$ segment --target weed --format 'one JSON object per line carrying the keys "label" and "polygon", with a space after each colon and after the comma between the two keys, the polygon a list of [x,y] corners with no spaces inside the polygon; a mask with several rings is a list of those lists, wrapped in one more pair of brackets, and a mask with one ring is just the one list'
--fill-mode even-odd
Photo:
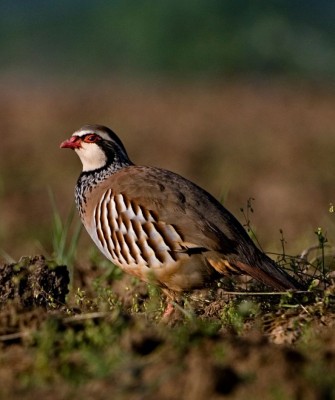
{"label": "weed", "polygon": [[317,266],[320,270],[321,267],[321,271],[323,280],[326,286],[326,279],[325,260],[325,245],[328,241],[326,236],[323,232],[321,228],[319,227],[315,232],[315,233],[317,236],[318,240],[318,244],[321,251],[321,257],[319,260],[319,265]]}
{"label": "weed", "polygon": [[262,247],[259,241],[251,224],[251,216],[254,212],[253,206],[252,204],[255,199],[251,197],[247,200],[246,211],[243,207],[239,209],[242,213],[245,220],[245,222],[243,225],[246,229],[251,238],[255,241],[262,251]]}
{"label": "weed", "polygon": [[149,315],[151,315],[153,319],[159,319],[163,313],[164,307],[164,300],[161,295],[161,291],[157,286],[157,285],[152,284],[148,284],[148,298],[144,303],[143,308],[144,306],[144,311]]}
{"label": "weed", "polygon": [[257,315],[259,311],[258,305],[252,302],[253,301],[245,300],[240,301],[236,300],[231,300],[222,308],[221,317],[221,321],[223,325],[232,330],[238,334],[242,332],[244,327],[244,324],[246,320]]}
{"label": "weed", "polygon": [[81,222],[78,219],[74,224],[75,210],[75,205],[73,205],[64,223],[56,204],[52,191],[49,189],[49,197],[51,202],[53,214],[52,233],[52,243],[55,262],[59,265],[65,265],[68,267],[70,274],[70,281],[73,282],[73,266],[75,258],[82,226]]}

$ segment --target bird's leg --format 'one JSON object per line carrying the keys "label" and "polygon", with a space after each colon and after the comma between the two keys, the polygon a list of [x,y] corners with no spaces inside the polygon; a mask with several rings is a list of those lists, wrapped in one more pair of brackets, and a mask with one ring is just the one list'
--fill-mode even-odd
{"label": "bird's leg", "polygon": [[174,305],[170,302],[168,302],[162,317],[162,319],[167,319],[172,316],[175,311]]}
{"label": "bird's leg", "polygon": [[180,303],[182,299],[180,293],[177,293],[171,290],[166,288],[162,288],[163,293],[166,295],[166,302],[167,304],[162,317],[162,320],[169,321],[170,321],[178,317],[180,313],[180,310],[176,309],[175,305]]}

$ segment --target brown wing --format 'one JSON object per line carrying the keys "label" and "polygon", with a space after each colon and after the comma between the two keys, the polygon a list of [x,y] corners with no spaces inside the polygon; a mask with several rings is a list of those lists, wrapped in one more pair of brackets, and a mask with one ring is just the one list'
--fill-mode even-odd
{"label": "brown wing", "polygon": [[106,188],[112,188],[115,193],[120,193],[149,210],[157,214],[159,220],[174,226],[181,235],[184,241],[195,247],[204,248],[221,252],[225,254],[238,254],[241,241],[247,246],[254,246],[246,232],[232,215],[208,193],[189,181],[171,172],[155,168],[131,166],[115,174],[105,182]]}

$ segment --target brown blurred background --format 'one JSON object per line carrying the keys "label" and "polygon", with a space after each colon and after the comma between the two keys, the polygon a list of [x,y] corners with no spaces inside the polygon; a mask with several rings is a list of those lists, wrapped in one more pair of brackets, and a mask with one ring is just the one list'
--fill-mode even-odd
{"label": "brown blurred background", "polygon": [[[148,0],[139,4],[98,1],[95,6],[74,1],[48,6],[36,0],[29,11],[21,1],[13,2],[2,10],[2,53],[6,61],[0,70],[0,124],[1,134],[0,157],[0,257],[6,259],[39,253],[52,254],[52,208],[48,190],[52,191],[61,214],[65,219],[73,204],[73,191],[81,166],[76,154],[59,149],[59,144],[81,126],[88,123],[106,124],[118,133],[135,163],[159,166],[172,170],[192,180],[223,201],[241,222],[245,223],[240,207],[246,208],[247,198],[254,197],[251,221],[264,250],[278,252],[281,248],[279,229],[283,229],[288,253],[295,254],[316,243],[315,229],[321,225],[331,241],[334,237],[334,215],[329,213],[329,205],[334,199],[335,99],[333,33],[327,21],[334,9],[329,10],[324,2],[318,4],[324,12],[317,16],[311,2],[301,16],[293,6],[264,8],[264,4],[240,11],[235,2],[197,2],[197,15],[188,0],[150,8]],[[79,258],[85,258],[89,238],[83,233],[80,243]],[[227,28],[230,15],[236,23]]]}

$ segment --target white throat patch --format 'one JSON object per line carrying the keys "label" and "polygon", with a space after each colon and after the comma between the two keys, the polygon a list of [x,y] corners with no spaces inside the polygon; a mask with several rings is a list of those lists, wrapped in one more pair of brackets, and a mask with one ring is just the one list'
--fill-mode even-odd
{"label": "white throat patch", "polygon": [[107,159],[103,151],[97,144],[93,143],[88,143],[82,142],[81,147],[75,150],[79,157],[83,165],[83,172],[95,170],[103,167],[106,165]]}

